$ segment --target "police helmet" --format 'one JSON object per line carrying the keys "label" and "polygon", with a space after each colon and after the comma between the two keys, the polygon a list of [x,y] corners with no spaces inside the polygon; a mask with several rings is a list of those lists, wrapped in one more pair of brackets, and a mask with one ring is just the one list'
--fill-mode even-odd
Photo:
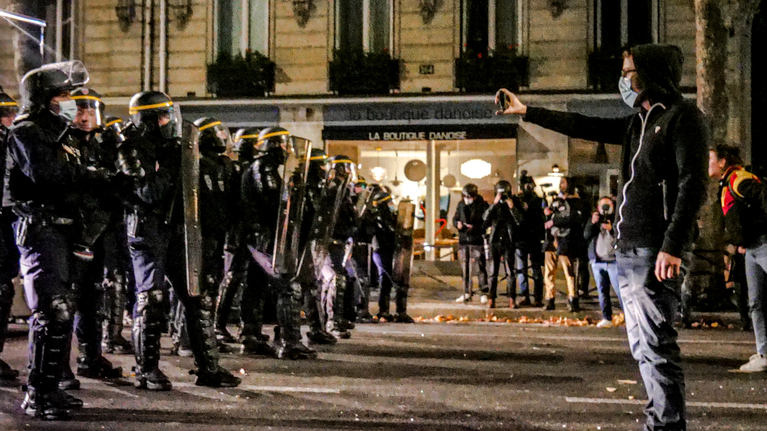
{"label": "police helmet", "polygon": [[475,198],[478,194],[478,186],[472,183],[468,183],[463,187],[462,192],[463,197]]}
{"label": "police helmet", "polygon": [[200,132],[199,147],[201,151],[209,151],[217,153],[224,153],[231,145],[231,137],[228,128],[221,123],[223,122],[211,117],[202,117],[193,122]]}
{"label": "police helmet", "polygon": [[392,199],[392,195],[383,189],[379,189],[379,190],[372,194],[370,201],[371,201],[371,206],[376,209],[388,208],[388,204]]}
{"label": "police helmet", "polygon": [[34,112],[47,109],[51,99],[61,94],[70,92],[76,88],[85,85],[89,80],[89,74],[83,63],[77,60],[47,64],[26,73],[21,80],[19,89],[25,109]]}
{"label": "police helmet", "polygon": [[324,149],[316,148],[312,148],[310,155],[310,163],[313,165],[325,165],[328,159],[327,154]]}
{"label": "police helmet", "polygon": [[283,164],[287,159],[287,149],[290,139],[290,133],[285,129],[281,127],[269,127],[264,129],[259,133],[257,141],[258,150],[265,154],[279,164]]}
{"label": "police helmet", "polygon": [[232,149],[237,156],[238,160],[252,161],[255,156],[260,128],[241,128],[234,134]]}
{"label": "police helmet", "polygon": [[125,125],[122,119],[118,117],[106,117],[102,132],[102,141],[112,140],[118,145],[125,141],[125,137],[123,133],[123,129]]}
{"label": "police helmet", "polygon": [[89,132],[95,128],[102,126],[104,123],[103,119],[105,107],[100,94],[93,90],[84,87],[80,87],[71,92],[71,99],[75,101],[77,106],[77,113],[73,122],[74,126],[82,130]]}
{"label": "police helmet", "polygon": [[524,186],[528,184],[532,184],[532,186],[535,186],[535,182],[533,178],[532,177],[528,175],[528,171],[524,170],[523,169],[520,173],[520,175],[519,182],[521,186]]}
{"label": "police helmet", "polygon": [[137,126],[142,127],[151,132],[159,132],[164,138],[169,139],[180,137],[182,130],[182,121],[180,109],[176,106],[168,95],[162,92],[156,91],[144,91],[136,94],[132,97],[129,103],[129,113],[131,116],[131,121]]}
{"label": "police helmet", "polygon": [[342,174],[348,177],[352,181],[356,181],[356,173],[355,164],[348,156],[342,155],[337,155],[330,158],[329,161],[330,168],[338,174]]}
{"label": "police helmet", "polygon": [[0,91],[0,117],[15,117],[18,111],[18,103],[6,93]]}

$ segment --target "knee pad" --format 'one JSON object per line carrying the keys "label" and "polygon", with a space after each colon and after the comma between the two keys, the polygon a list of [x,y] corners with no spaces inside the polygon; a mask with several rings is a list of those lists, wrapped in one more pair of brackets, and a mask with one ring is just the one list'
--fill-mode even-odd
{"label": "knee pad", "polygon": [[136,299],[136,311],[138,315],[150,315],[154,317],[162,316],[162,311],[164,299],[163,291],[159,289],[152,289],[147,291],[138,293]]}

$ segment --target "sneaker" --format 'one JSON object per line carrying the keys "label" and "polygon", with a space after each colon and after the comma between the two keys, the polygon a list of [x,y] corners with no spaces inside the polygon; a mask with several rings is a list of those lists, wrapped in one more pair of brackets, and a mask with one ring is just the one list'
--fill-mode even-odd
{"label": "sneaker", "polygon": [[522,299],[517,305],[521,307],[531,306],[532,304],[529,298],[527,297],[526,297]]}
{"label": "sneaker", "polygon": [[106,339],[102,340],[102,352],[111,354],[122,355],[132,354],[134,353],[132,344],[121,335],[117,335],[114,339],[108,340]]}
{"label": "sneaker", "polygon": [[[22,402],[21,407],[27,415],[45,420],[65,420],[71,417],[69,411],[73,407],[70,407],[71,402],[68,398],[75,398],[70,396],[63,391],[59,390],[46,394],[40,394],[35,392],[32,388],[28,388],[24,399]],[[81,407],[83,402],[80,402]]]}
{"label": "sneaker", "polygon": [[392,314],[388,313],[383,313],[379,312],[377,315],[379,322],[392,322],[394,318]]}
{"label": "sneaker", "polygon": [[597,323],[596,327],[599,328],[609,328],[613,326],[613,324],[611,320],[603,319],[601,321]]}
{"label": "sneaker", "polygon": [[260,355],[274,357],[276,354],[273,347],[267,342],[255,336],[245,336],[240,338],[241,346],[241,354]]}
{"label": "sneaker", "polygon": [[78,363],[77,376],[95,379],[107,379],[105,380],[122,378],[122,367],[116,367],[108,360],[102,356],[88,363]]}
{"label": "sneaker", "polygon": [[471,294],[468,294],[464,293],[455,300],[455,302],[460,303],[462,302],[465,303],[471,302],[473,297]]}
{"label": "sneaker", "polygon": [[740,371],[747,372],[762,372],[767,371],[767,357],[758,353],[751,356],[748,362],[740,367]]}
{"label": "sneaker", "polygon": [[488,301],[488,296],[484,294],[480,296],[480,303],[482,304],[486,304]]}
{"label": "sneaker", "polygon": [[58,388],[61,390],[77,390],[81,388],[81,383],[75,376],[71,370],[67,365],[67,369],[62,371],[61,377],[59,381]]}
{"label": "sneaker", "polygon": [[310,359],[317,359],[318,353],[312,349],[307,347],[300,343],[292,344],[280,339],[276,349],[278,359],[289,359],[293,360]]}

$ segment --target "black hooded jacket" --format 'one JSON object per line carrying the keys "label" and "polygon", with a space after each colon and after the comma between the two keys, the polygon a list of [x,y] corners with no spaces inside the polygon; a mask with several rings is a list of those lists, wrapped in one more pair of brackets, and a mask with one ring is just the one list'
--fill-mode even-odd
{"label": "black hooded jacket", "polygon": [[[484,245],[484,240],[483,235],[486,231],[483,227],[484,221],[483,216],[488,207],[488,205],[481,195],[477,195],[471,205],[466,205],[462,198],[458,203],[453,220],[453,225],[457,227],[458,222],[462,222],[462,228],[458,229],[459,233],[459,245]],[[466,226],[471,224],[471,228]]]}
{"label": "black hooded jacket", "polygon": [[635,247],[657,248],[677,257],[690,248],[694,237],[697,215],[704,202],[707,182],[708,136],[704,118],[693,101],[684,100],[679,89],[682,61],[681,51],[677,47],[668,45],[639,45],[632,50],[635,66],[643,88],[635,104],[650,101],[651,108],[625,118],[600,118],[529,107],[524,120],[573,137],[605,143],[622,145],[622,177],[616,228],[618,249],[625,250]]}

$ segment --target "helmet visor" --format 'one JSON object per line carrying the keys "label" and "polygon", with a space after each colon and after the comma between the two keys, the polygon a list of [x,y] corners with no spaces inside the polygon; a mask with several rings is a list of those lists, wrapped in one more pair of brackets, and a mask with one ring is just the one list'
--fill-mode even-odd
{"label": "helmet visor", "polygon": [[125,138],[122,132],[124,125],[123,121],[118,118],[105,122],[103,129],[103,135],[107,135],[113,137],[117,143],[121,143],[125,141]]}
{"label": "helmet visor", "polygon": [[230,152],[232,147],[232,138],[229,129],[219,121],[215,121],[215,122],[205,125],[199,127],[200,132],[204,134],[211,134],[205,136],[215,136],[215,143],[214,147],[222,152]]}
{"label": "helmet visor", "polygon": [[104,114],[102,109],[104,105],[102,101],[97,97],[85,95],[77,95],[70,97],[76,102],[77,108],[77,113],[74,118],[73,125],[82,130],[90,132],[94,129],[104,125]]}

